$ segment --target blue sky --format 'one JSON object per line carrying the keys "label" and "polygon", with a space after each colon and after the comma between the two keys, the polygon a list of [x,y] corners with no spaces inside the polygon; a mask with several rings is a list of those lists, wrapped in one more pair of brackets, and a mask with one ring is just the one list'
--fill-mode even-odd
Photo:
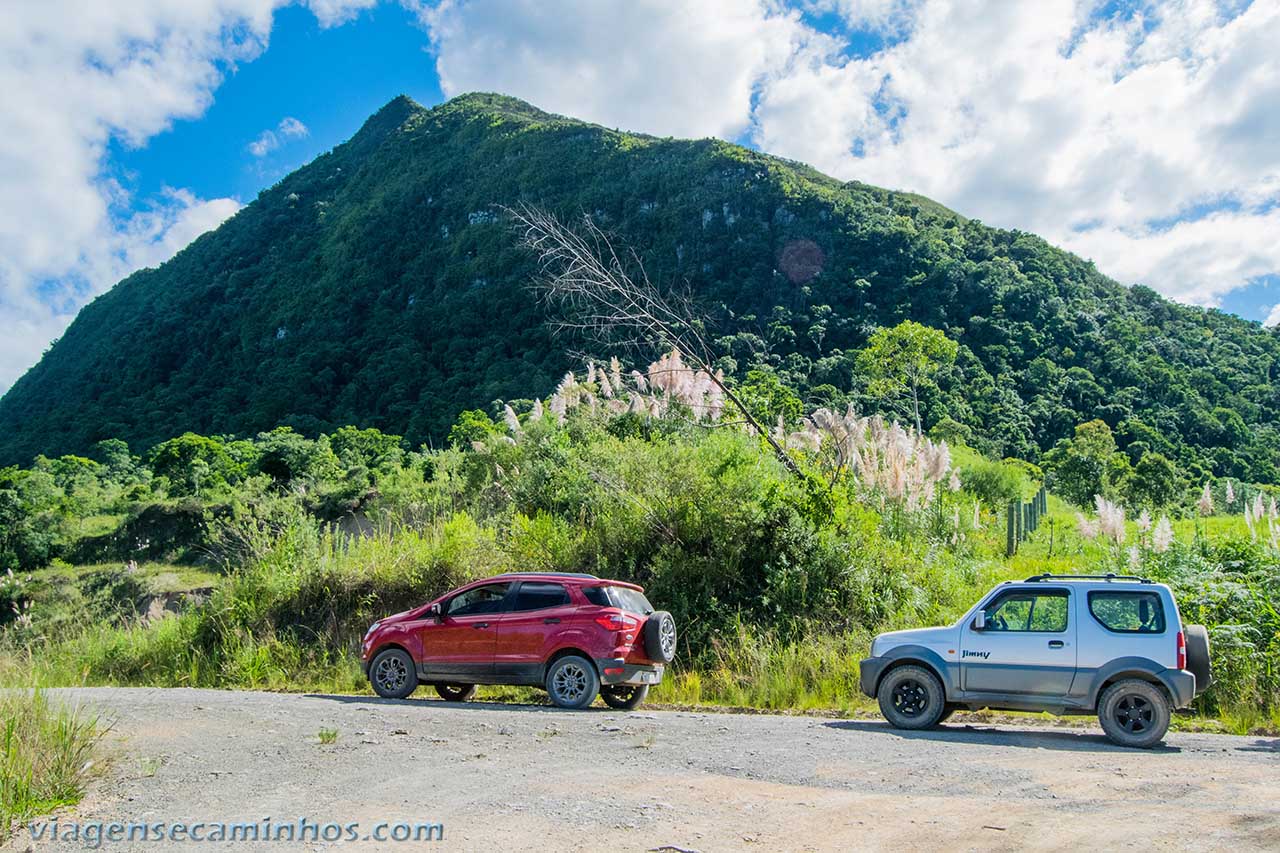
{"label": "blue sky", "polygon": [[[356,20],[341,26],[322,28],[314,15],[302,7],[287,7],[276,12],[268,49],[253,61],[242,63],[228,73],[208,111],[196,118],[181,121],[136,149],[114,139],[107,161],[139,199],[154,196],[166,186],[187,187],[200,197],[233,196],[247,203],[261,190],[352,135],[369,115],[400,93],[429,106],[445,100],[430,56],[428,39],[411,12],[399,5],[387,4],[363,11]],[[294,117],[306,126],[309,135],[288,142],[260,159],[248,153],[249,144],[285,117]]]}
{"label": "blue sky", "polygon": [[0,115],[0,323],[0,392],[32,365],[84,303],[138,267],[157,265],[290,171],[350,136],[373,111],[401,92],[428,106],[465,91],[504,91],[553,111],[660,136],[720,136],[811,164],[838,177],[920,192],[990,224],[1032,231],[1095,261],[1103,271],[1126,283],[1144,283],[1179,301],[1221,308],[1254,320],[1280,321],[1280,18],[1278,0],[822,0],[704,0],[690,4],[635,0],[132,0],[128,3],[46,0],[0,11],[0,85],[7,103]]}

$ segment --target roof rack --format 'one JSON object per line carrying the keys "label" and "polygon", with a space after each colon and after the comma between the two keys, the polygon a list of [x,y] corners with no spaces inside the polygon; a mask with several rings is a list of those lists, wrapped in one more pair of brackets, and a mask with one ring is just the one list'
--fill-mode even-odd
{"label": "roof rack", "polygon": [[531,575],[572,578],[589,579],[598,579],[597,575],[586,573],[559,572],[525,571],[523,572],[509,572],[503,573],[493,576],[493,578],[499,578]]}
{"label": "roof rack", "polygon": [[1114,573],[1098,574],[1060,574],[1044,573],[1026,578],[1024,582],[1033,582],[1063,580],[1090,580],[1117,581],[1128,581],[1149,584],[1154,582],[1148,578],[1131,575],[1119,575]]}

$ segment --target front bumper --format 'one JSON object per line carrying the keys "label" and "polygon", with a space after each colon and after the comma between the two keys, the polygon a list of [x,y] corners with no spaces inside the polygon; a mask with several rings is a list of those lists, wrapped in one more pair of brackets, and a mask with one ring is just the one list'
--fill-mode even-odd
{"label": "front bumper", "polygon": [[660,664],[641,665],[628,663],[622,658],[599,658],[595,660],[602,685],[655,685],[661,682],[664,672],[664,666]]}
{"label": "front bumper", "polygon": [[879,680],[882,673],[889,661],[883,658],[873,657],[862,660],[859,665],[859,684],[862,694],[875,699]]}

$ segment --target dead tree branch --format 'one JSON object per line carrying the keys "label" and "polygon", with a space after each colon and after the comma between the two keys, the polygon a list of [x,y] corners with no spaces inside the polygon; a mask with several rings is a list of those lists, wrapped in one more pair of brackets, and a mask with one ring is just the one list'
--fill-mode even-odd
{"label": "dead tree branch", "polygon": [[586,335],[604,343],[655,346],[663,350],[676,350],[696,368],[706,373],[753,431],[768,443],[779,460],[793,474],[800,473],[792,458],[713,369],[714,354],[701,332],[702,325],[687,296],[664,293],[649,280],[639,256],[633,251],[618,252],[608,235],[586,215],[575,228],[559,220],[554,214],[532,205],[505,209],[513,219],[521,245],[536,254],[540,269],[534,285],[541,298],[552,310],[556,330]]}

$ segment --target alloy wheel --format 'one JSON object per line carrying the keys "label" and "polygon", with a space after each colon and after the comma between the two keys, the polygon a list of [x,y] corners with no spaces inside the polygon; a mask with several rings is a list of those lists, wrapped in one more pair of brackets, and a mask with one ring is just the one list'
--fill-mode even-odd
{"label": "alloy wheel", "polygon": [[660,625],[659,640],[665,658],[669,660],[674,658],[676,647],[676,631],[674,620],[669,617],[662,620]]}
{"label": "alloy wheel", "polygon": [[407,680],[408,672],[402,660],[395,656],[388,656],[379,661],[375,676],[380,686],[388,692],[395,692],[402,689]]}
{"label": "alloy wheel", "polygon": [[577,702],[586,693],[588,682],[587,673],[577,664],[570,663],[561,666],[556,672],[552,680],[552,686],[558,698],[567,703]]}

